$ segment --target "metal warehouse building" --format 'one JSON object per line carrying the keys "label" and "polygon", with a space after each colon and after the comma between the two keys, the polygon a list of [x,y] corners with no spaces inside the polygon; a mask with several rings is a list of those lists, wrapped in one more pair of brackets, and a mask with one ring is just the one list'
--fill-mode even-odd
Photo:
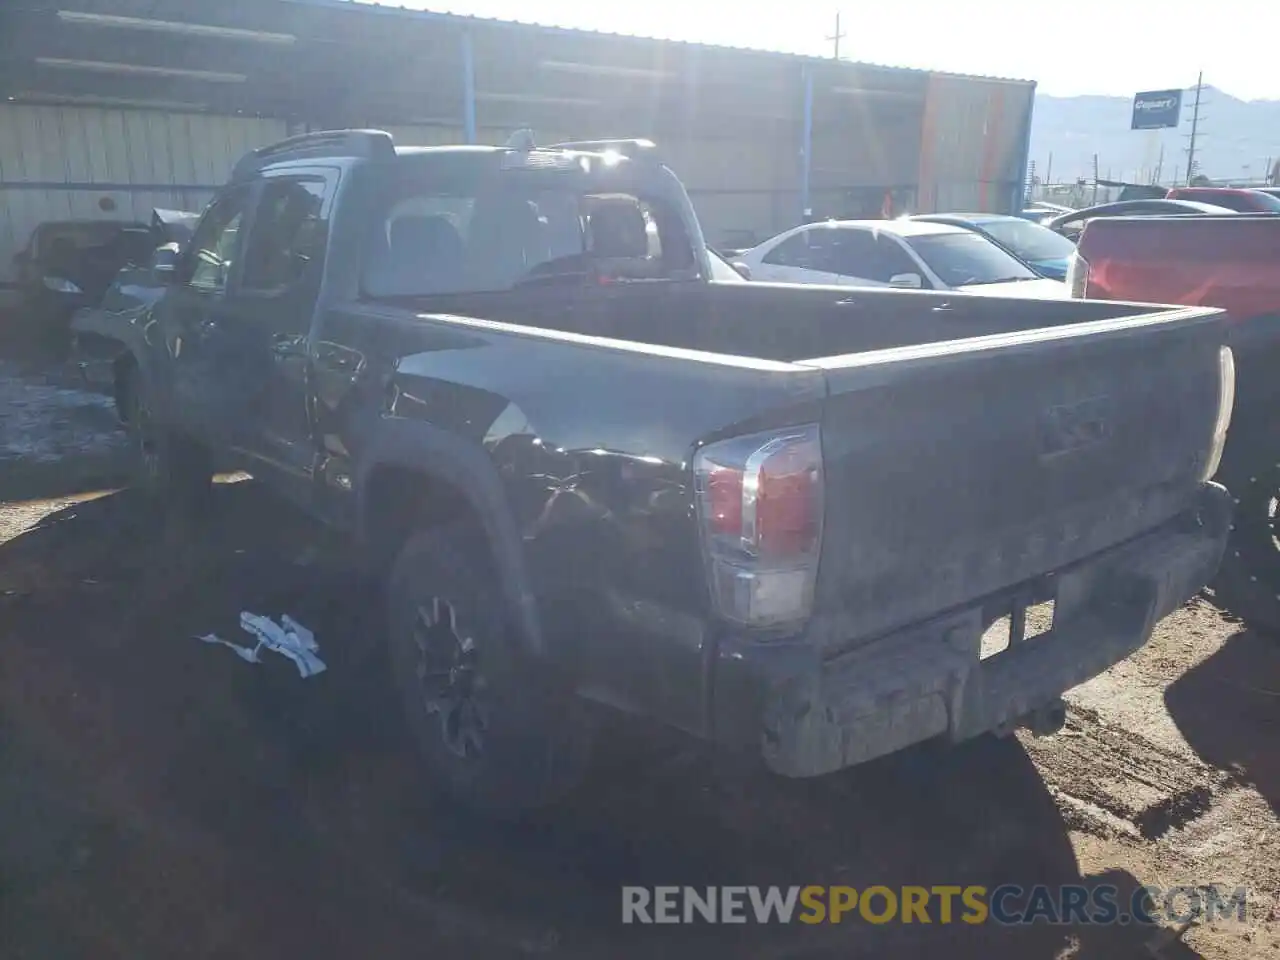
{"label": "metal warehouse building", "polygon": [[304,130],[345,125],[389,128],[401,143],[503,142],[516,127],[532,126],[541,140],[644,136],[653,139],[689,189],[712,242],[737,245],[796,224],[806,208],[818,215],[878,215],[888,195],[894,210],[1003,210],[1020,201],[1035,84],[500,22],[334,0],[229,0],[201,5],[182,0],[9,0],[0,6],[0,280],[36,223],[42,220],[130,215],[146,218],[154,205],[198,209],[225,178],[234,159],[254,146]]}

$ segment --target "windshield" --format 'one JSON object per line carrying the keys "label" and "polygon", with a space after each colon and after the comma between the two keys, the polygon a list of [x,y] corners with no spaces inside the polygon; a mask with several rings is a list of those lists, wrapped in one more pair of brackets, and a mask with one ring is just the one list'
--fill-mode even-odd
{"label": "windshield", "polygon": [[1037,223],[1018,219],[984,221],[977,225],[1023,260],[1035,262],[1069,258],[1075,247],[1068,239]]}
{"label": "windshield", "polygon": [[981,235],[967,231],[906,237],[906,241],[932,271],[950,287],[1007,282],[1036,279],[1037,275],[1028,267]]}
{"label": "windshield", "polygon": [[505,172],[487,176],[458,178],[414,175],[395,185],[374,222],[364,264],[364,293],[376,297],[407,297],[503,291],[527,284],[550,283],[596,276],[617,280],[683,279],[698,275],[679,217],[664,205],[627,192],[595,192],[578,186],[584,182],[568,175]]}

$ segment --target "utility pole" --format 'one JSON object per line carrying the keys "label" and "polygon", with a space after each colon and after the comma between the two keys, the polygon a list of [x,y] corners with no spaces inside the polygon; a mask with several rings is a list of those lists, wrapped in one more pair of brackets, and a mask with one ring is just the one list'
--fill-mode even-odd
{"label": "utility pole", "polygon": [[1098,154],[1093,154],[1093,192],[1091,205],[1097,205],[1099,170],[1099,161]]}
{"label": "utility pole", "polygon": [[834,50],[833,59],[840,60],[840,41],[848,35],[841,31],[841,16],[837,11],[835,19],[835,30],[833,35],[825,37],[826,40],[834,43]]}
{"label": "utility pole", "polygon": [[1153,179],[1151,181],[1152,185],[1158,185],[1161,179],[1163,169],[1165,148],[1162,141],[1160,148],[1159,156],[1155,170]]}
{"label": "utility pole", "polygon": [[1203,71],[1200,71],[1195,89],[1195,97],[1192,116],[1192,122],[1187,153],[1188,157],[1187,164],[1186,184],[1190,186],[1195,175],[1196,167],[1196,161],[1195,157],[1199,127],[1203,82]]}

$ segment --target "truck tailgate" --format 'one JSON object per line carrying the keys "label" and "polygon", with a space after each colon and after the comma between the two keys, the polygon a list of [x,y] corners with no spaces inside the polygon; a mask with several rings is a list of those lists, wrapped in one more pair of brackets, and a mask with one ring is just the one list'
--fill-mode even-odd
{"label": "truck tailgate", "polygon": [[829,392],[822,423],[826,501],[822,553],[811,631],[826,651],[845,649],[886,631],[1049,573],[1150,529],[1192,505],[1209,456],[1219,403],[1224,331],[1216,310],[1184,310],[812,361],[827,373]]}

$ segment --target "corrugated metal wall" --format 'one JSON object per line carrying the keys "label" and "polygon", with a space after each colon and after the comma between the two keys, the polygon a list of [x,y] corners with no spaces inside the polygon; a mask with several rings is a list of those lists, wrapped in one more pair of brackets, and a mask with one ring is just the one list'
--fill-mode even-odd
{"label": "corrugated metal wall", "polygon": [[[12,278],[12,255],[24,247],[34,227],[42,221],[60,219],[134,218],[146,221],[155,206],[199,210],[228,175],[232,164],[248,150],[286,136],[285,122],[265,119],[80,107],[0,104],[0,281]],[[105,197],[114,210],[101,209]]]}
{"label": "corrugated metal wall", "polygon": [[762,119],[755,129],[723,130],[713,136],[698,130],[682,131],[683,136],[673,134],[663,138],[659,143],[661,155],[685,184],[708,239],[713,245],[738,246],[750,243],[753,236],[761,240],[795,223],[799,211],[800,141],[798,126],[788,121]]}
{"label": "corrugated metal wall", "polygon": [[[821,215],[852,215],[868,204],[878,210],[882,193],[892,187],[900,210],[1007,210],[1024,176],[1022,165],[1034,86],[1028,83],[885,71],[824,64],[814,99],[810,206]],[[0,104],[0,282],[11,278],[11,259],[39,222],[50,219],[147,216],[154,206],[201,208],[243,152],[291,133],[283,120],[84,107]],[[770,97],[750,116],[730,110],[735,101],[710,87],[694,84],[696,99],[638,105],[622,98],[605,109],[558,108],[541,118],[562,128],[538,127],[540,142],[619,135],[652,136],[688,188],[711,242],[735,246],[795,225],[800,215],[803,74],[798,61],[761,62],[771,69]],[[441,120],[400,126],[368,116],[365,123],[390,129],[399,143],[440,144],[463,141],[462,121],[450,122],[445,104],[438,104]],[[501,144],[513,127],[494,103],[479,103],[477,140]],[[869,99],[859,95],[863,86],[882,91]],[[108,197],[116,209],[104,212],[98,204]]]}
{"label": "corrugated metal wall", "polygon": [[1023,82],[934,75],[930,77],[925,104],[919,162],[919,210],[924,211],[1007,211],[1024,176],[1025,149],[1035,85]]}
{"label": "corrugated metal wall", "polygon": [[[370,124],[371,128],[384,130],[391,133],[397,145],[426,146],[453,144],[464,142],[465,135],[462,126],[432,125],[392,125],[375,123]],[[478,139],[485,143],[485,138],[478,135]]]}
{"label": "corrugated metal wall", "polygon": [[814,104],[810,206],[815,216],[856,217],[879,216],[886,194],[902,200],[893,206],[894,213],[912,209],[916,185],[916,170],[920,147],[921,125],[929,77],[928,73],[856,64],[828,62],[814,65]]}

